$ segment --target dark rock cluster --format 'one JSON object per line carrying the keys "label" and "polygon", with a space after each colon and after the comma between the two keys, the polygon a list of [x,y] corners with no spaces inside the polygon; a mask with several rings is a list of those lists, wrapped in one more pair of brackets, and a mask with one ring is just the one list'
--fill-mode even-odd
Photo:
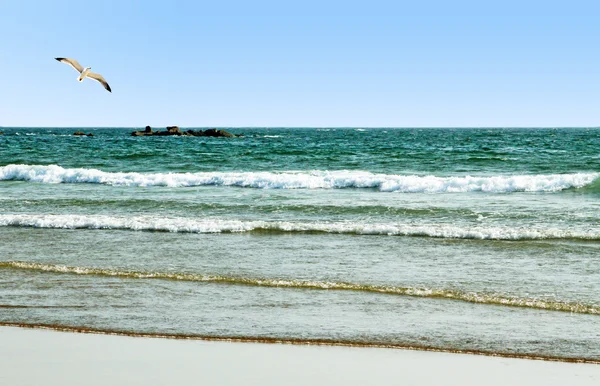
{"label": "dark rock cluster", "polygon": [[72,134],[75,136],[86,136],[91,137],[89,136],[94,136],[94,134],[93,133],[85,134],[85,133],[80,131],[76,131],[76,132]]}
{"label": "dark rock cluster", "polygon": [[146,126],[144,131],[136,131],[132,132],[131,136],[193,136],[216,137],[236,137],[238,136],[224,130],[218,129],[197,130],[197,131],[192,130],[182,131],[176,126],[168,126],[165,131],[153,131],[150,126]]}

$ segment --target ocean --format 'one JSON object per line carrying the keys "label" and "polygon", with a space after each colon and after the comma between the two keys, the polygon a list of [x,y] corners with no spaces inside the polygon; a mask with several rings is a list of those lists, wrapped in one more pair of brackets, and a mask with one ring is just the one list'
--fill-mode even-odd
{"label": "ocean", "polygon": [[[600,128],[223,128],[243,138],[179,137],[130,137],[133,128],[1,128],[0,143],[0,324],[149,336],[410,348],[600,363]],[[94,135],[89,137],[72,136],[78,129]]]}

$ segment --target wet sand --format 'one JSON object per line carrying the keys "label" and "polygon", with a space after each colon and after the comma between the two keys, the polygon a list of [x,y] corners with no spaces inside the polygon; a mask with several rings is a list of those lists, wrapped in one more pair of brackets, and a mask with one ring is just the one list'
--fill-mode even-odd
{"label": "wet sand", "polygon": [[222,385],[398,385],[600,385],[600,365],[556,362],[395,349],[219,342],[133,337],[75,333],[13,327],[0,327],[0,385],[40,385],[195,385],[199,384]]}

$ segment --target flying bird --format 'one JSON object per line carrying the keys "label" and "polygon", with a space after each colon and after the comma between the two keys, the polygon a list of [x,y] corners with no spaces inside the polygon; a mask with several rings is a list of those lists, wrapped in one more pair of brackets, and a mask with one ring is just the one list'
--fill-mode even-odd
{"label": "flying bird", "polygon": [[56,60],[69,65],[73,67],[74,69],[80,73],[79,77],[76,79],[80,82],[82,82],[84,78],[88,77],[97,81],[101,83],[107,91],[112,92],[110,87],[106,80],[99,74],[91,72],[91,67],[83,68],[76,60],[68,58],[55,58]]}

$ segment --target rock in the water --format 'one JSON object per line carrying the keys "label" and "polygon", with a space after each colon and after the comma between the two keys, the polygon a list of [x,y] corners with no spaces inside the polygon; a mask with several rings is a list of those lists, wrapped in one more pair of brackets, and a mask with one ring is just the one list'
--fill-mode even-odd
{"label": "rock in the water", "polygon": [[167,133],[168,131],[169,135],[181,135],[183,134],[178,127],[179,126],[168,126],[167,129]]}
{"label": "rock in the water", "polygon": [[178,126],[168,126],[166,131],[153,131],[150,126],[146,126],[145,131],[135,131],[130,134],[133,136],[179,136],[183,135],[188,136],[198,136],[221,137],[235,137],[237,136],[224,130],[218,129],[212,129],[193,131],[195,130],[188,130],[184,132],[181,131]]}
{"label": "rock in the water", "polygon": [[145,131],[135,131],[130,134],[133,136],[151,136],[156,134],[156,132],[154,132],[150,126],[146,126],[144,130]]}
{"label": "rock in the water", "polygon": [[234,137],[236,136],[224,130],[212,129],[208,129],[204,131],[204,136],[217,137]]}
{"label": "rock in the water", "polygon": [[85,133],[80,131],[76,131],[76,132],[72,134],[75,136],[83,136],[87,135]]}

